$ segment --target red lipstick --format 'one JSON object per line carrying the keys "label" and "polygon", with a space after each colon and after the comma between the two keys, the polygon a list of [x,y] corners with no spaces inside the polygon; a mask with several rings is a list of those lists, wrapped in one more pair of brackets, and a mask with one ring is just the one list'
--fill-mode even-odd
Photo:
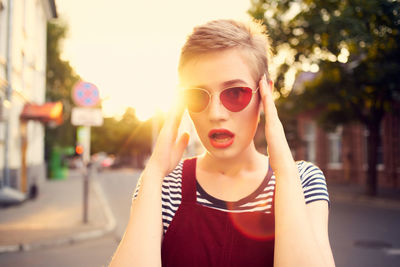
{"label": "red lipstick", "polygon": [[211,145],[216,148],[226,148],[230,146],[234,141],[234,137],[235,137],[234,133],[233,133],[226,129],[212,129],[209,133],[208,135]]}

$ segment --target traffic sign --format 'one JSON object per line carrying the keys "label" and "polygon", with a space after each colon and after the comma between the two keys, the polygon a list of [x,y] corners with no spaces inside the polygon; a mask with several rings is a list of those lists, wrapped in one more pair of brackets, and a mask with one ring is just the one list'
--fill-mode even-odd
{"label": "traffic sign", "polygon": [[72,110],[71,119],[71,123],[76,126],[101,126],[103,123],[103,115],[101,109],[97,108],[75,107]]}
{"label": "traffic sign", "polygon": [[100,100],[98,88],[93,84],[88,82],[80,81],[74,86],[74,87],[72,91],[72,97],[73,99],[75,104],[82,107],[92,107],[96,106],[99,102]]}

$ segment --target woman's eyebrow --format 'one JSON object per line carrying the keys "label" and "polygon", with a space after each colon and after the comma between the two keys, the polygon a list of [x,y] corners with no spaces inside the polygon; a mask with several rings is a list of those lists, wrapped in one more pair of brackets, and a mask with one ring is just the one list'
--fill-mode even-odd
{"label": "woman's eyebrow", "polygon": [[[230,80],[222,82],[220,85],[221,88],[225,88],[236,85],[240,84],[241,85],[248,85],[246,84],[248,83],[241,79],[232,79],[234,80]],[[198,88],[207,89],[209,88],[205,85],[201,84],[193,86],[189,87],[191,88]]]}
{"label": "woman's eyebrow", "polygon": [[247,84],[244,80],[240,79],[232,79],[234,80],[229,80],[222,83],[221,86],[223,87],[227,87],[240,84],[244,85],[248,85]]}

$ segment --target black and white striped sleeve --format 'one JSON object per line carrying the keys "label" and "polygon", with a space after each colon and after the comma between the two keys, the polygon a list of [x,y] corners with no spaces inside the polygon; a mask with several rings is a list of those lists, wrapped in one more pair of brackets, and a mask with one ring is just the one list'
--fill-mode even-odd
{"label": "black and white striped sleeve", "polygon": [[[181,202],[182,197],[181,195],[182,177],[182,173],[183,161],[181,161],[173,171],[163,179],[162,188],[161,201],[162,199],[162,219],[164,234],[169,226]],[[137,183],[136,188],[133,195],[133,201],[137,198],[140,188],[141,182],[141,178]]]}
{"label": "black and white striped sleeve", "polygon": [[173,171],[168,175],[164,178],[162,186],[162,215],[163,229],[165,233],[169,226],[178,208],[181,203],[182,197],[182,173],[183,161],[181,161]]}
{"label": "black and white striped sleeve", "polygon": [[136,185],[136,187],[134,191],[133,198],[134,201],[136,199],[140,189],[141,179],[141,175]]}
{"label": "black and white striped sleeve", "polygon": [[323,173],[317,166],[312,163],[304,161],[299,161],[301,162],[297,162],[301,181],[302,186],[306,204],[316,201],[321,201],[319,200],[327,201],[330,205],[330,201],[325,177]]}

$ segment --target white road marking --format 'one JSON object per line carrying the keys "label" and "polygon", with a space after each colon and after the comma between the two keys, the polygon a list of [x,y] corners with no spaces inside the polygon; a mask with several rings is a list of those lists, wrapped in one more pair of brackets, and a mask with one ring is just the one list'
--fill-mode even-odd
{"label": "white road marking", "polygon": [[400,256],[400,248],[387,248],[389,249],[384,249],[384,250],[387,255],[396,256]]}

